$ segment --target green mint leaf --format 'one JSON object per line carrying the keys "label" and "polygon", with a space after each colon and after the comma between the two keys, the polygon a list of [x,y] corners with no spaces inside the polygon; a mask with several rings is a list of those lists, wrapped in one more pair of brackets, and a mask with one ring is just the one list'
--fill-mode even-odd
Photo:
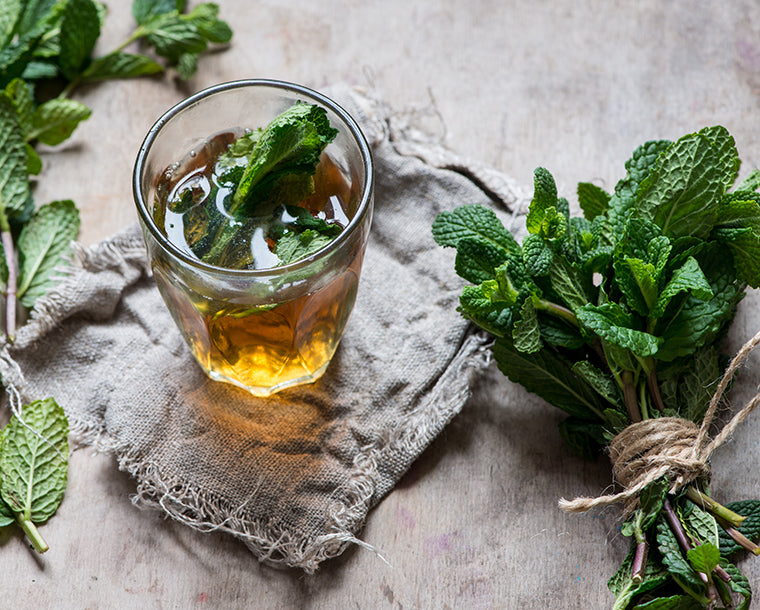
{"label": "green mint leaf", "polygon": [[754,167],[747,176],[740,184],[737,188],[737,191],[757,191],[760,187],[760,169]]}
{"label": "green mint leaf", "polygon": [[579,308],[576,312],[579,321],[588,329],[594,332],[606,341],[612,344],[630,351],[640,357],[652,356],[657,352],[661,339],[643,331],[637,330],[631,327],[633,323],[631,316],[622,310],[618,304],[611,302],[597,306],[589,305]]}
{"label": "green mint leaf", "polygon": [[612,376],[604,372],[589,362],[582,359],[571,366],[573,373],[583,380],[599,394],[603,399],[616,406],[623,406],[618,387]]}
{"label": "green mint leaf", "polygon": [[36,139],[45,144],[53,146],[59,144],[69,138],[80,122],[90,117],[92,111],[80,102],[65,98],[55,98],[40,105],[35,112],[32,131],[28,135],[28,139]]}
{"label": "green mint leaf", "polygon": [[189,80],[196,73],[200,52],[187,52],[182,54],[176,59],[175,67],[179,76],[184,80]]}
{"label": "green mint leaf", "polygon": [[297,103],[274,119],[266,128],[256,143],[242,178],[234,194],[230,212],[234,214],[244,203],[248,208],[256,205],[255,189],[285,174],[302,174],[313,175],[323,150],[337,136],[337,130],[331,127],[324,109],[315,105]]}
{"label": "green mint leaf", "polygon": [[549,277],[552,288],[566,305],[573,311],[589,303],[589,295],[592,291],[590,274],[584,275],[582,274],[562,257],[555,257],[554,262],[549,271]]}
{"label": "green mint leaf", "polygon": [[703,610],[704,606],[692,597],[688,595],[673,595],[675,596],[661,597],[633,606],[632,610]]}
{"label": "green mint leaf", "polygon": [[307,209],[299,206],[287,205],[284,208],[290,217],[294,219],[292,224],[302,229],[309,229],[314,230],[324,235],[335,236],[341,233],[343,228],[338,223],[329,223],[324,219],[313,216]]}
{"label": "green mint leaf", "polygon": [[541,337],[536,312],[532,298],[528,297],[524,302],[520,310],[520,318],[515,323],[513,329],[513,344],[516,350],[527,353],[534,353],[539,351],[542,347]]}
{"label": "green mint leaf", "polygon": [[544,168],[540,167],[534,171],[534,195],[530,205],[526,220],[526,227],[529,233],[536,234],[540,232],[546,216],[550,209],[556,214],[557,208],[557,191],[554,179],[550,172]]}
{"label": "green mint leaf", "polygon": [[727,244],[733,256],[734,265],[738,278],[754,288],[760,287],[760,235],[754,230],[750,228],[743,229],[726,229],[714,232],[716,239]]}
{"label": "green mint leaf", "polygon": [[681,381],[678,385],[678,394],[680,398],[677,405],[679,413],[684,417],[696,423],[701,423],[723,371],[720,365],[717,351],[713,345],[697,351],[690,359]]}
{"label": "green mint leaf", "polygon": [[59,62],[62,72],[67,79],[74,80],[82,71],[92,52],[100,33],[100,21],[98,8],[93,0],[66,0],[60,30],[60,49]]}
{"label": "green mint leaf", "polygon": [[704,544],[708,543],[717,547],[719,544],[719,537],[718,530],[720,529],[714,517],[708,512],[690,501],[677,505],[677,511],[681,520],[692,539],[694,545]]}
{"label": "green mint leaf", "polygon": [[18,114],[18,121],[24,135],[28,134],[32,129],[35,106],[32,89],[22,78],[15,78],[5,87],[5,93],[13,102]]}
{"label": "green mint leaf", "polygon": [[4,0],[0,5],[0,46],[6,46],[11,42],[16,32],[16,26],[22,11],[21,0]]}
{"label": "green mint leaf", "polygon": [[611,195],[593,183],[582,182],[577,185],[577,194],[580,207],[583,212],[586,219],[591,220],[606,213],[609,207]]}
{"label": "green mint leaf", "polygon": [[[511,333],[512,323],[512,312],[510,308],[514,301],[508,302],[495,301],[484,293],[484,286],[465,286],[460,297],[460,305],[459,310],[463,317],[470,320],[488,332],[498,337],[502,337]],[[497,284],[494,280],[490,284]],[[488,292],[493,295],[493,290]]]}
{"label": "green mint leaf", "polygon": [[169,13],[176,11],[181,12],[184,8],[184,0],[179,1],[175,0],[134,0],[132,6],[132,14],[139,25],[144,25],[158,15]]}
{"label": "green mint leaf", "polygon": [[27,155],[27,173],[31,175],[37,175],[41,172],[42,166],[42,161],[40,157],[34,148],[30,144],[26,143],[25,148]]}
{"label": "green mint leaf", "polygon": [[585,420],[600,419],[603,406],[596,392],[572,372],[569,362],[561,356],[546,349],[531,354],[517,351],[510,338],[497,338],[494,348],[494,355],[499,369],[512,381],[521,385],[528,391],[536,394],[551,404],[569,414]]}
{"label": "green mint leaf", "polygon": [[705,301],[688,296],[676,314],[669,318],[664,327],[657,332],[664,339],[656,357],[661,360],[670,361],[678,357],[691,355],[698,349],[712,341],[720,334],[733,317],[737,303],[742,298],[744,285],[736,279],[732,261],[726,259],[718,249],[723,246],[717,245],[705,250],[699,260],[700,266],[714,294],[711,300]]}
{"label": "green mint leaf", "polygon": [[687,559],[696,572],[701,572],[710,576],[712,572],[719,563],[720,559],[720,553],[717,547],[709,542],[690,549],[687,553]]}
{"label": "green mint leaf", "polygon": [[82,80],[89,81],[122,78],[130,78],[158,73],[163,71],[163,67],[152,59],[144,55],[119,52],[114,52],[107,55],[95,58],[82,74]]}
{"label": "green mint leaf", "polygon": [[0,494],[9,507],[24,520],[39,523],[46,521],[54,514],[63,498],[67,477],[68,451],[68,423],[63,409],[51,398],[34,402],[23,407],[21,413],[24,424],[14,416],[5,429],[0,462]]}
{"label": "green mint leaf", "polygon": [[499,247],[512,256],[522,257],[522,249],[510,232],[506,229],[493,211],[482,206],[474,205],[463,205],[452,211],[446,211],[439,214],[432,225],[433,238],[442,247],[456,247],[459,241],[466,238],[480,238],[494,246]]}
{"label": "green mint leaf", "polygon": [[714,294],[712,289],[698,263],[693,257],[689,257],[683,265],[674,272],[672,277],[660,294],[650,314],[652,318],[659,318],[663,316],[666,308],[674,297],[679,294],[685,292],[689,293],[696,299],[707,301],[713,298]]}
{"label": "green mint leaf", "polygon": [[16,33],[20,35],[24,35],[34,28],[38,23],[55,10],[56,0],[26,0],[21,3],[23,8],[18,22],[16,28]]}
{"label": "green mint leaf", "polygon": [[624,295],[629,306],[639,315],[646,316],[657,300],[657,291],[656,270],[653,265],[638,258],[619,256],[614,260],[613,267],[615,271],[615,279],[618,287]]}
{"label": "green mint leaf", "polygon": [[669,573],[685,584],[694,591],[701,593],[704,589],[704,585],[700,577],[688,561],[684,558],[677,540],[664,517],[660,516],[656,522],[656,535],[657,547],[662,558],[662,562]]}
{"label": "green mint leaf", "polygon": [[608,214],[612,225],[617,235],[622,235],[625,230],[626,223],[636,203],[636,195],[642,181],[648,176],[655,164],[660,154],[664,152],[672,143],[666,140],[649,141],[640,146],[633,152],[631,158],[624,163],[628,174],[615,186],[615,191],[610,200]]}
{"label": "green mint leaf", "polygon": [[232,31],[228,24],[218,18],[219,8],[215,3],[203,3],[196,6],[186,17],[196,25],[201,33],[209,42],[218,43],[226,43],[230,41],[232,37]]}
{"label": "green mint leaf", "polygon": [[727,585],[735,592],[742,596],[742,601],[732,610],[749,610],[752,598],[752,591],[748,579],[736,566],[721,558],[720,564],[732,579]]}
{"label": "green mint leaf", "polygon": [[[752,541],[757,542],[760,538],[760,500],[745,500],[726,504],[727,508],[745,517],[744,521],[738,529],[742,534]],[[738,552],[743,551],[743,548],[738,544],[727,534],[723,528],[718,528],[719,542],[719,547],[723,556],[728,557]]]}
{"label": "green mint leaf", "polygon": [[144,26],[148,33],[147,40],[154,48],[157,54],[175,64],[183,54],[192,53],[199,53],[205,50],[207,45],[206,41],[194,23],[183,20],[178,13],[170,13],[156,16]]}
{"label": "green mint leaf", "polygon": [[0,208],[9,218],[20,214],[24,211],[30,192],[27,174],[27,155],[22,130],[19,124],[16,108],[10,99],[4,95],[0,95]]}
{"label": "green mint leaf", "polygon": [[292,263],[314,254],[329,244],[333,238],[329,236],[323,235],[313,230],[306,230],[300,233],[290,232],[286,233],[279,239],[275,248],[275,253],[278,257],[283,265]]}
{"label": "green mint leaf", "polygon": [[544,238],[538,234],[529,234],[523,241],[522,248],[524,264],[527,272],[533,276],[541,276],[546,275],[550,272],[554,258],[554,254],[550,246]]}
{"label": "green mint leaf", "polygon": [[29,61],[26,65],[22,73],[22,78],[26,81],[31,81],[47,79],[52,79],[58,77],[60,73],[58,68],[55,64],[45,61]]}
{"label": "green mint leaf", "polygon": [[659,156],[652,171],[642,183],[636,195],[636,202],[642,214],[650,214],[664,235],[671,237],[688,236],[703,238],[708,235],[716,221],[719,204],[724,192],[724,182],[725,176],[716,171],[720,167],[721,153],[709,138],[701,134],[692,134],[681,138]]}
{"label": "green mint leaf", "polygon": [[53,272],[69,252],[71,242],[77,237],[80,223],[79,214],[73,202],[69,200],[53,202],[40,207],[22,229],[18,239],[19,261],[19,281],[17,294],[25,306],[31,308],[39,297],[45,294],[54,283]]}
{"label": "green mint leaf", "polygon": [[716,169],[719,171],[723,181],[724,190],[731,188],[737,179],[741,162],[736,148],[735,141],[726,128],[720,125],[702,128],[698,133],[708,138],[712,143],[718,153],[718,162]]}

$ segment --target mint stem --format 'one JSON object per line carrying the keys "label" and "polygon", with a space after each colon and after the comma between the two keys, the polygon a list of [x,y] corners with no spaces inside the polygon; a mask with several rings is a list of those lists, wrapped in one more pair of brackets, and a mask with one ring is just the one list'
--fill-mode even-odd
{"label": "mint stem", "polygon": [[16,308],[17,278],[15,248],[9,226],[7,217],[4,213],[0,213],[0,240],[2,244],[5,256],[8,272],[8,276],[6,288],[6,336],[11,343],[15,340],[16,320]]}
{"label": "mint stem", "polygon": [[721,505],[709,496],[703,493],[693,486],[687,486],[686,495],[689,499],[700,507],[709,512],[714,516],[721,518],[732,526],[738,528],[746,518]]}
{"label": "mint stem", "polygon": [[25,519],[20,515],[17,515],[17,522],[23,530],[35,549],[40,553],[44,553],[50,548],[32,521]]}
{"label": "mint stem", "polygon": [[541,299],[536,299],[534,305],[538,310],[542,310],[563,320],[578,328],[580,327],[578,320],[574,313],[570,309],[552,302]]}
{"label": "mint stem", "polygon": [[632,423],[636,423],[642,421],[641,413],[640,412],[636,395],[636,390],[634,385],[633,374],[629,371],[623,371],[621,377],[623,384],[623,392],[626,408],[630,419]]}
{"label": "mint stem", "polygon": [[644,574],[647,560],[648,550],[648,544],[645,539],[637,544],[632,565],[632,581],[638,586],[644,579]]}
{"label": "mint stem", "polygon": [[651,398],[653,399],[654,406],[661,412],[662,412],[666,409],[659,390],[659,386],[657,378],[656,372],[653,368],[647,376],[647,384]]}

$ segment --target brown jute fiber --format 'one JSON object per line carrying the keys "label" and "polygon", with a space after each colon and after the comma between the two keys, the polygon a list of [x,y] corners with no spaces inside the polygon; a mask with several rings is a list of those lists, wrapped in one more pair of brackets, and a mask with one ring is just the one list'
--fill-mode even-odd
{"label": "brown jute fiber", "polygon": [[638,504],[638,496],[647,485],[663,476],[668,476],[672,493],[698,478],[710,478],[709,459],[713,452],[727,440],[738,426],[750,415],[760,402],[760,391],[721,428],[712,441],[708,441],[710,429],[714,422],[717,409],[725,391],[739,367],[743,364],[751,352],[760,342],[760,331],[743,345],[726,370],[712,398],[700,427],[688,420],[674,417],[666,417],[646,420],[629,425],[610,442],[609,449],[615,481],[624,488],[622,492],[592,498],[582,497],[569,501],[563,498],[559,500],[559,507],[566,512],[584,512],[594,508],[624,502],[626,515],[632,512]]}

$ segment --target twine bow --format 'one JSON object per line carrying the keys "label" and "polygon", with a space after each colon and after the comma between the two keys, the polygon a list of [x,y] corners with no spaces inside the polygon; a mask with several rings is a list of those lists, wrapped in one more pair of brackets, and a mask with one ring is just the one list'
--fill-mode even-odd
{"label": "twine bow", "polygon": [[594,498],[580,497],[573,500],[559,499],[559,507],[566,512],[584,512],[594,508],[624,502],[626,515],[632,511],[638,502],[639,495],[647,485],[665,475],[669,477],[672,492],[701,477],[710,477],[709,459],[712,453],[727,440],[734,431],[751,413],[760,402],[760,391],[739,411],[729,421],[711,441],[707,438],[720,400],[738,368],[744,363],[750,353],[760,342],[760,331],[740,349],[726,370],[710,402],[701,426],[683,418],[669,417],[646,420],[629,425],[610,442],[609,451],[613,467],[613,475],[623,488],[620,493],[599,496]]}

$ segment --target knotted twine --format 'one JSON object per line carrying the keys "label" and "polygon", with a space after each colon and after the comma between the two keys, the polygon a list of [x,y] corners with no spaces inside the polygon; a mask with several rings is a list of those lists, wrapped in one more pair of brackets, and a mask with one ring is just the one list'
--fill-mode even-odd
{"label": "knotted twine", "polygon": [[623,502],[625,515],[630,514],[637,507],[639,495],[647,485],[664,476],[672,482],[669,492],[673,493],[697,479],[710,477],[709,459],[712,453],[726,441],[734,431],[752,412],[760,402],[760,391],[723,426],[717,435],[710,441],[708,437],[720,402],[735,373],[752,351],[760,342],[760,331],[755,336],[744,344],[730,363],[716,389],[700,426],[689,420],[677,417],[666,417],[646,420],[629,425],[611,440],[609,447],[614,479],[624,488],[621,492],[592,498],[580,497],[570,501],[563,498],[559,499],[559,507],[566,512],[585,512],[591,509]]}

